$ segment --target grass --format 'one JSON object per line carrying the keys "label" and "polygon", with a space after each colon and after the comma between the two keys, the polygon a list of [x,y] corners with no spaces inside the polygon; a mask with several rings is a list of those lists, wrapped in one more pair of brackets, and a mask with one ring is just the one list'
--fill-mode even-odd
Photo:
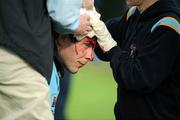
{"label": "grass", "polygon": [[113,78],[111,69],[109,65],[109,63],[101,62],[91,62],[79,71],[77,74],[73,75],[72,80],[70,92],[68,99],[66,112],[68,119],[69,120],[115,120],[113,111],[115,102],[116,100],[116,84]]}

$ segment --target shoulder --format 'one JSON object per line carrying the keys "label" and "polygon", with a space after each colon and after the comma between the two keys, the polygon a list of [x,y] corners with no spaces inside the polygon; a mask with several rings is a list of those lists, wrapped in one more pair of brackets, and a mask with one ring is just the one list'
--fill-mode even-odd
{"label": "shoulder", "polygon": [[123,17],[121,15],[120,17],[116,17],[108,20],[107,22],[106,20],[106,25],[107,27],[110,26],[108,27],[112,26],[110,27],[115,26],[116,26],[121,23]]}
{"label": "shoulder", "polygon": [[152,32],[157,28],[162,26],[167,27],[173,30],[179,34],[180,36],[180,19],[178,15],[174,14],[169,14],[168,16],[168,14],[164,16],[155,23],[151,29],[151,33]]}
{"label": "shoulder", "polygon": [[126,20],[127,22],[129,18],[133,15],[134,15],[137,9],[137,7],[135,6],[131,7],[127,12],[126,16]]}

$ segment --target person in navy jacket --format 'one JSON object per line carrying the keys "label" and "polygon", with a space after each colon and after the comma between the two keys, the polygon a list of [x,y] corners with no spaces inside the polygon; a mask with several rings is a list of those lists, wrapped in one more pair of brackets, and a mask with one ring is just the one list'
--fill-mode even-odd
{"label": "person in navy jacket", "polygon": [[[117,102],[114,109],[116,120],[166,120],[164,119],[172,120],[176,120],[180,119],[180,22],[180,10],[174,0],[126,0],[127,5],[130,7],[124,15],[120,17],[111,19],[106,23],[107,27],[98,28],[98,25],[104,23],[93,22],[97,19],[92,17],[92,26],[98,38],[97,42],[100,46],[96,48],[96,53],[101,60],[109,61],[111,66],[114,78],[118,85],[117,92]],[[111,44],[115,41],[118,44]]]}

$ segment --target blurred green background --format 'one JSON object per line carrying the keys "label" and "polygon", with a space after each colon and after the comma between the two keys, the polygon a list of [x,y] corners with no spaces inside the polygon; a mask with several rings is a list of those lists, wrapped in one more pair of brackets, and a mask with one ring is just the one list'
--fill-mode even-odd
{"label": "blurred green background", "polygon": [[115,119],[113,114],[114,104],[116,100],[116,85],[114,80],[113,79],[112,72],[110,68],[109,63],[101,62],[89,62],[88,65],[83,68],[76,74],[72,76],[70,89],[70,93],[68,98],[67,105],[66,113],[68,120],[113,120]]}

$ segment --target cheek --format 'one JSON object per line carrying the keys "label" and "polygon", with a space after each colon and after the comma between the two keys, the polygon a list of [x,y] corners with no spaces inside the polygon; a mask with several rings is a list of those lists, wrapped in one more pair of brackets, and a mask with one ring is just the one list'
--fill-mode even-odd
{"label": "cheek", "polygon": [[65,66],[70,66],[72,63],[73,65],[76,59],[76,53],[75,52],[68,49],[64,49],[63,51],[62,49],[60,56],[61,54],[61,58],[60,58]]}
{"label": "cheek", "polygon": [[77,54],[77,58],[81,58],[85,56],[86,54],[86,49],[84,48],[80,48],[79,50],[78,48]]}
{"label": "cheek", "polygon": [[78,52],[77,57],[77,59],[83,58],[86,54],[84,53],[86,52]]}
{"label": "cheek", "polygon": [[64,66],[68,69],[68,71],[72,73],[76,73],[78,70],[78,65],[77,61],[78,59],[74,57],[66,57],[66,58],[64,62]]}

